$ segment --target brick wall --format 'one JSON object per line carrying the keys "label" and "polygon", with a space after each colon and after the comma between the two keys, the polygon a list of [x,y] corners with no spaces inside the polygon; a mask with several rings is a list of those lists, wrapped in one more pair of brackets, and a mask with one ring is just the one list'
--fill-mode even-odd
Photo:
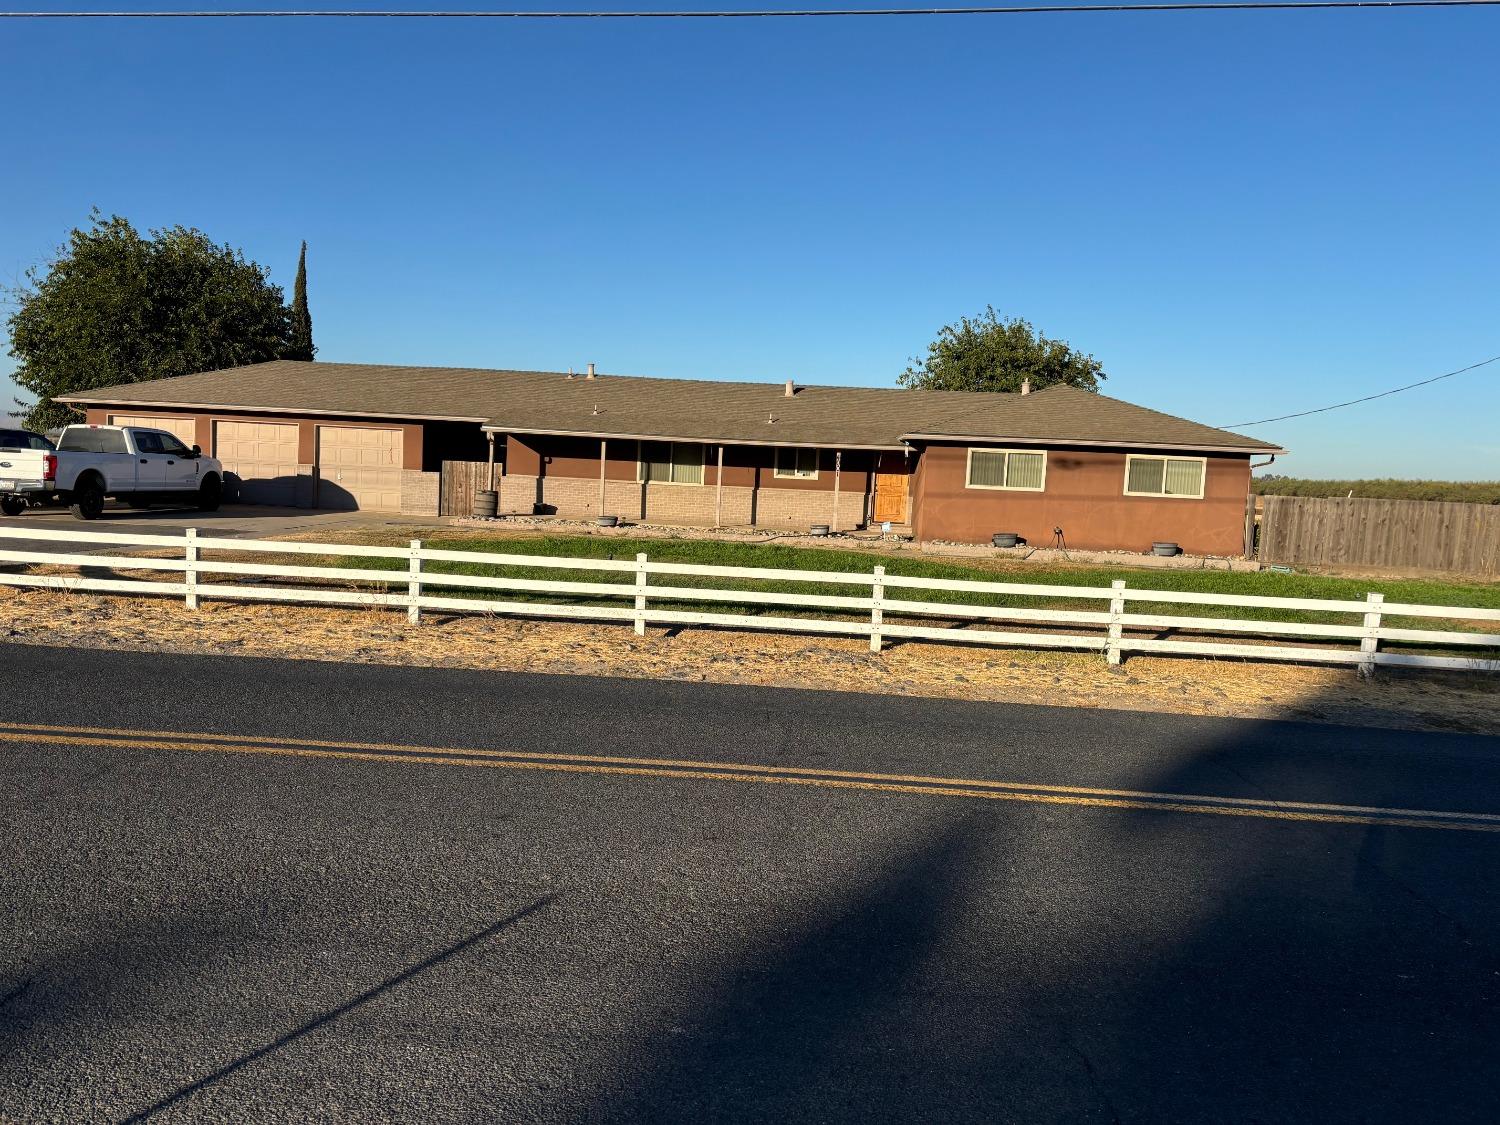
{"label": "brick wall", "polygon": [[400,511],[405,514],[426,515],[438,515],[440,484],[440,473],[407,469],[402,472],[400,500]]}
{"label": "brick wall", "polygon": [[507,474],[499,478],[498,511],[503,514],[531,514],[537,497],[537,476],[521,474]]}
{"label": "brick wall", "polygon": [[835,514],[835,495],[830,491],[779,489],[761,489],[756,498],[756,526],[780,528],[805,528],[816,523],[827,523],[841,530],[847,530],[863,521],[863,494],[842,492],[838,494]]}
{"label": "brick wall", "polygon": [[[543,478],[540,502],[555,509],[556,514],[565,518],[591,519],[600,514],[616,515],[626,520],[692,526],[713,526],[716,521],[724,526],[760,526],[803,530],[814,523],[834,523],[834,496],[831,491],[802,488],[758,488],[725,484],[721,492],[711,483],[697,486],[654,483],[646,486],[631,480],[607,480],[603,512],[600,511],[600,485],[597,478],[550,476]],[[504,514],[530,514],[538,500],[538,479],[535,475],[509,474],[500,479],[499,511]],[[864,521],[864,496],[858,491],[839,493],[837,527],[846,530]]]}

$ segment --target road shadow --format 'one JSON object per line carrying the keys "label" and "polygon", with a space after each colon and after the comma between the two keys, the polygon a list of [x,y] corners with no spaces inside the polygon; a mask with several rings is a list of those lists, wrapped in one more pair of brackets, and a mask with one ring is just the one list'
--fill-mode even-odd
{"label": "road shadow", "polygon": [[[127,1019],[131,1005],[139,1002],[138,981],[181,980],[187,989],[199,971],[206,950],[231,948],[244,940],[245,919],[226,914],[211,920],[195,917],[152,917],[147,925],[132,925],[128,937],[53,949],[41,962],[0,973],[0,1064],[1,1090],[23,1076],[4,1067],[8,1057],[19,1053],[27,1037],[56,1035],[90,1018]],[[192,1113],[192,1097],[416,979],[430,970],[453,961],[550,905],[558,896],[550,893],[445,947],[194,1080],[177,1087],[141,1109],[118,1120],[141,1123],[173,1109]],[[0,1120],[11,1121],[0,1101]],[[264,903],[249,912],[259,918]]]}
{"label": "road shadow", "polygon": [[680,1122],[805,1119],[810,1091],[835,1088],[852,1094],[863,1085],[866,1096],[880,1079],[857,1072],[858,1044],[889,1017],[934,954],[953,912],[960,909],[974,857],[986,834],[985,819],[961,811],[892,866],[870,872],[867,880],[784,940],[775,954],[756,956],[735,965],[701,994],[701,1005],[678,1025],[661,1028],[599,1092],[599,1100],[574,1116],[573,1120]]}
{"label": "road shadow", "polygon": [[[568,1114],[569,1121],[935,1121],[1330,1122],[1495,1121],[1500,1113],[1500,834],[1351,823],[1110,808],[1066,808],[958,800],[938,813],[955,818],[770,953],[750,949],[698,990],[693,1008],[643,1036],[598,1083],[595,1101]],[[1291,795],[1385,807],[1500,809],[1499,739],[1455,734],[1412,735],[1426,757],[1397,752],[1392,732],[1247,721],[1217,723],[1202,744],[1168,756],[1139,785],[1148,791],[1284,799]]]}
{"label": "road shadow", "polygon": [[200,1092],[386,994],[424,973],[457,957],[548,906],[558,897],[555,893],[541,897],[524,907],[390,977],[343,1003],[322,1013],[260,1047],[246,1053],[203,1077],[181,1086],[147,1107],[123,1119],[124,1125],[143,1122],[178,1105]]}

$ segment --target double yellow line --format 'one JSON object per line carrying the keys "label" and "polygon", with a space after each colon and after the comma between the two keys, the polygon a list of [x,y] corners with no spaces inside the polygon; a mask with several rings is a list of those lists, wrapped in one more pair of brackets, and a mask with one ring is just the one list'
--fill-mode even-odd
{"label": "double yellow line", "polygon": [[24,745],[123,748],[196,752],[236,753],[403,763],[741,783],[778,784],[861,791],[1051,804],[1063,806],[1146,810],[1306,822],[1500,833],[1500,815],[1492,814],[1317,803],[1055,785],[1007,781],[704,761],[318,740],[195,732],[176,732],[32,724],[0,723],[0,741]]}

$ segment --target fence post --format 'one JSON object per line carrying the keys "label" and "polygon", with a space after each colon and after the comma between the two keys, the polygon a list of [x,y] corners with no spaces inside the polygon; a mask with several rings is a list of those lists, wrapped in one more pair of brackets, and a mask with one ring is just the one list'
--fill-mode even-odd
{"label": "fence post", "polygon": [[1122,626],[1120,618],[1124,614],[1126,606],[1124,592],[1126,585],[1125,580],[1115,580],[1110,584],[1113,592],[1109,607],[1110,620],[1107,631],[1106,649],[1107,663],[1111,665],[1120,665],[1122,658],[1120,645],[1122,634]]}
{"label": "fence post", "polygon": [[1384,594],[1372,592],[1367,594],[1366,602],[1370,607],[1364,615],[1363,622],[1366,633],[1360,644],[1361,659],[1358,665],[1358,673],[1361,679],[1367,679],[1373,676],[1376,666],[1375,656],[1379,648],[1379,639],[1377,632],[1381,625]]}
{"label": "fence post", "polygon": [[644,553],[638,553],[636,557],[637,567],[635,575],[635,584],[636,588],[635,601],[634,631],[637,636],[644,636],[646,631],[646,595],[645,591],[648,581],[648,574],[646,566],[649,557]]}
{"label": "fence post", "polygon": [[416,626],[420,621],[420,612],[419,599],[421,595],[422,550],[422,540],[415,539],[410,542],[408,594],[408,623]]}
{"label": "fence post", "polygon": [[199,548],[197,541],[198,533],[196,529],[190,528],[185,530],[185,561],[184,582],[186,590],[186,609],[195,610],[199,608],[199,599],[197,591]]}
{"label": "fence post", "polygon": [[882,648],[883,602],[885,569],[883,565],[877,565],[873,569],[871,600],[871,619],[870,652],[879,654]]}

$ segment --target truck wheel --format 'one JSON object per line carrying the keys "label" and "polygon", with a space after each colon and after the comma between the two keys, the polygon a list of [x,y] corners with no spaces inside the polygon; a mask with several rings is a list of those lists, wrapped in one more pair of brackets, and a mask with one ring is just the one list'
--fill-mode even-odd
{"label": "truck wheel", "polygon": [[27,506],[24,500],[14,497],[6,497],[0,500],[0,509],[6,516],[15,517],[23,514]]}
{"label": "truck wheel", "polygon": [[203,480],[199,490],[197,507],[199,511],[212,512],[218,510],[222,499],[222,484],[220,478],[215,475],[210,475]]}
{"label": "truck wheel", "polygon": [[97,479],[88,479],[78,484],[73,491],[70,507],[75,517],[81,520],[90,521],[101,517],[104,507],[105,495],[102,485]]}

